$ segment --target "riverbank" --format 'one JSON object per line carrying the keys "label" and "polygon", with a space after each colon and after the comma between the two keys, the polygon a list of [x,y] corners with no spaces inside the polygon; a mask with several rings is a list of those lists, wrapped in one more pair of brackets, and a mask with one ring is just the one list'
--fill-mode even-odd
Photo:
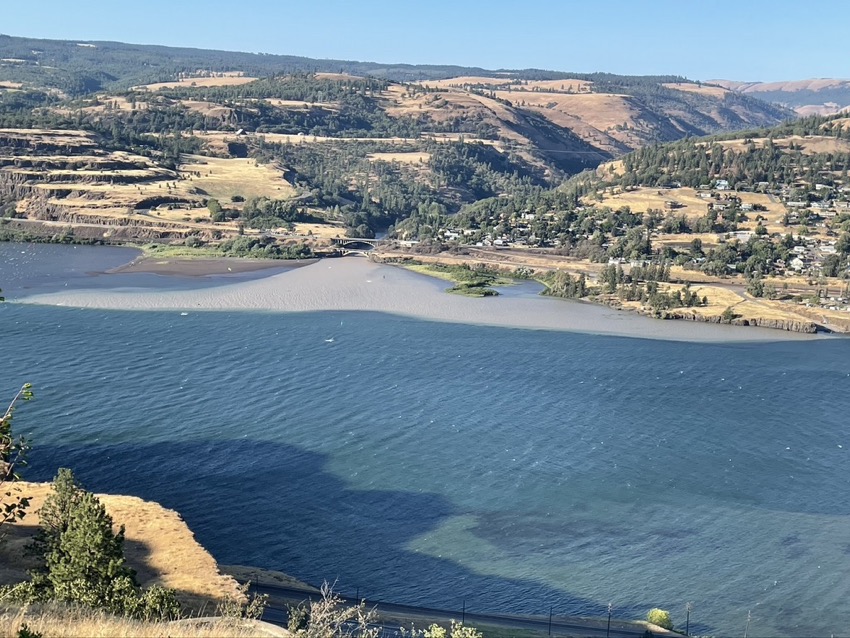
{"label": "riverbank", "polygon": [[[53,305],[120,310],[197,311],[217,311],[232,310],[286,312],[349,311],[380,312],[435,321],[519,328],[564,331],[682,341],[771,341],[789,339],[809,339],[813,336],[764,329],[708,324],[699,326],[692,322],[664,322],[595,304],[543,297],[535,294],[503,295],[482,300],[444,294],[445,282],[393,266],[370,262],[358,256],[320,261],[255,280],[196,290],[119,291],[106,289],[65,291],[24,297],[21,302]],[[138,266],[175,270],[189,266],[180,261],[167,264]],[[231,267],[242,260],[213,260],[217,266]],[[269,267],[284,264],[270,260]]]}
{"label": "riverbank", "polygon": [[[785,300],[755,297],[747,292],[746,283],[733,277],[709,277],[703,273],[674,266],[671,270],[671,283],[658,283],[659,291],[675,295],[685,285],[708,303],[693,307],[672,308],[659,311],[640,301],[625,301],[620,295],[604,293],[582,298],[585,302],[596,303],[658,319],[762,328],[805,333],[850,333],[850,312],[838,300],[824,301],[826,305],[810,300],[814,292],[805,288],[804,283],[794,279],[787,280],[792,284],[784,294]],[[384,250],[371,256],[384,263],[419,264],[421,268],[480,268],[510,276],[518,271],[527,276],[547,278],[558,272],[577,277],[584,276],[588,282],[598,282],[603,270],[608,265],[551,254],[544,255],[518,251],[471,248],[461,254],[446,252],[420,255],[398,250]],[[784,287],[781,280],[771,281],[777,290]],[[832,281],[835,290],[839,285]]]}

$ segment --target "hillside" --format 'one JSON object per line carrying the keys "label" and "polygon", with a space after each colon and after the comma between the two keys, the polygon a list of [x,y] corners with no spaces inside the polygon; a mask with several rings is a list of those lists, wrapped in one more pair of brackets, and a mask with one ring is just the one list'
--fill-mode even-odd
{"label": "hillside", "polygon": [[558,188],[523,197],[484,200],[466,207],[453,217],[415,216],[394,228],[398,239],[421,239],[444,250],[438,258],[445,263],[463,261],[542,274],[553,294],[594,300],[663,317],[765,326],[802,331],[850,331],[850,182],[850,122],[845,116],[811,117],[775,127],[646,147],[574,178]]}
{"label": "hillside", "polygon": [[[652,141],[669,141],[680,137],[769,125],[790,117],[790,112],[737,93],[706,90],[682,78],[671,76],[628,77],[602,73],[575,73],[534,70],[489,70],[450,66],[398,65],[137,45],[103,42],[88,43],[30,39],[0,36],[0,85],[12,90],[31,88],[53,88],[52,94],[72,98],[145,86],[153,91],[179,91],[191,111],[231,124],[238,115],[230,108],[201,90],[216,87],[243,87],[245,91],[217,92],[219,98],[249,97],[261,100],[279,100],[271,107],[286,110],[303,106],[303,96],[283,97],[267,83],[253,81],[271,76],[317,74],[327,83],[363,76],[380,79],[389,102],[385,106],[399,114],[414,108],[437,123],[483,120],[493,134],[516,128],[544,129],[537,138],[577,138],[592,148],[584,148],[569,139],[557,141],[580,153],[618,154]],[[406,85],[417,82],[427,89],[443,93],[451,115],[437,112],[444,105],[403,99]],[[317,89],[309,103],[321,103],[337,91]],[[341,135],[352,123],[341,122],[334,134]],[[528,131],[519,131],[522,143],[529,138]],[[554,152],[564,152],[564,148],[550,148]],[[322,135],[313,129],[302,132]],[[459,128],[473,128],[469,122]]]}
{"label": "hillside", "polygon": [[830,79],[813,79],[809,80],[765,83],[759,82],[739,82],[724,80],[710,80],[709,84],[716,85],[737,93],[751,96],[792,109],[801,116],[835,114],[850,108],[850,80]]}
{"label": "hillside", "polygon": [[[555,187],[569,176],[649,144],[718,132],[769,125],[787,118],[790,112],[730,91],[708,89],[674,76],[642,77],[534,71],[491,71],[453,67],[391,67],[365,63],[104,43],[61,42],[0,36],[0,203],[15,230],[70,241],[161,241],[200,244],[235,241],[228,253],[290,256],[317,235],[374,235],[424,209],[451,214],[476,201]],[[280,237],[293,239],[279,251]]]}
{"label": "hillside", "polygon": [[[239,596],[238,584],[234,578],[220,572],[214,559],[195,539],[193,534],[178,513],[164,508],[158,504],[130,496],[100,495],[101,500],[111,516],[126,527],[125,554],[129,565],[136,571],[139,584],[144,587],[155,584],[176,590],[181,604],[194,613],[210,610],[228,597],[235,598]],[[0,584],[12,584],[28,579],[27,570],[34,566],[34,558],[25,556],[23,550],[38,529],[39,521],[37,513],[51,489],[51,484],[22,482],[15,485],[32,500],[30,509],[24,521],[3,528],[8,535],[0,548]]]}

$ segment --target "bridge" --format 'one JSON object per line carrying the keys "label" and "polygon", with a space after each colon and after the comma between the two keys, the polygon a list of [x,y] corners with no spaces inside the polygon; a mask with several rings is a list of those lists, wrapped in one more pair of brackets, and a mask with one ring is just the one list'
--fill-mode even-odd
{"label": "bridge", "polygon": [[357,254],[364,255],[385,243],[385,240],[380,240],[372,238],[359,238],[345,237],[343,238],[336,238],[332,240],[332,245],[336,247],[343,255]]}

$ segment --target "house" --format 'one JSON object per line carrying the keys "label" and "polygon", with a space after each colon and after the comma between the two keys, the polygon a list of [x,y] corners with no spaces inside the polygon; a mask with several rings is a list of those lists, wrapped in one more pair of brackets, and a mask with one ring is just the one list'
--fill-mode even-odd
{"label": "house", "polygon": [[805,269],[806,263],[799,257],[795,257],[790,261],[789,266],[790,268],[799,272]]}
{"label": "house", "polygon": [[715,184],[715,188],[718,190],[728,190],[729,188],[729,184],[728,180],[717,180]]}
{"label": "house", "polygon": [[730,239],[736,239],[742,242],[748,241],[755,234],[751,231],[736,231],[731,233],[726,236]]}

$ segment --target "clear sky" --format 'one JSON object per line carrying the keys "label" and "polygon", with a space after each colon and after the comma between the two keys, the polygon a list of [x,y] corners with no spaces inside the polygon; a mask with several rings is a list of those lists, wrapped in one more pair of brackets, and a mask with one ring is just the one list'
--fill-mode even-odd
{"label": "clear sky", "polygon": [[0,34],[47,38],[116,41],[369,61],[464,65],[491,68],[538,68],[581,72],[604,71],[627,74],[675,74],[703,80],[716,78],[767,81],[829,77],[850,78],[848,35],[850,31],[850,0],[715,0],[709,3],[698,0],[433,0],[427,1],[391,0],[35,0],[28,2],[4,0],[0,20]]}

